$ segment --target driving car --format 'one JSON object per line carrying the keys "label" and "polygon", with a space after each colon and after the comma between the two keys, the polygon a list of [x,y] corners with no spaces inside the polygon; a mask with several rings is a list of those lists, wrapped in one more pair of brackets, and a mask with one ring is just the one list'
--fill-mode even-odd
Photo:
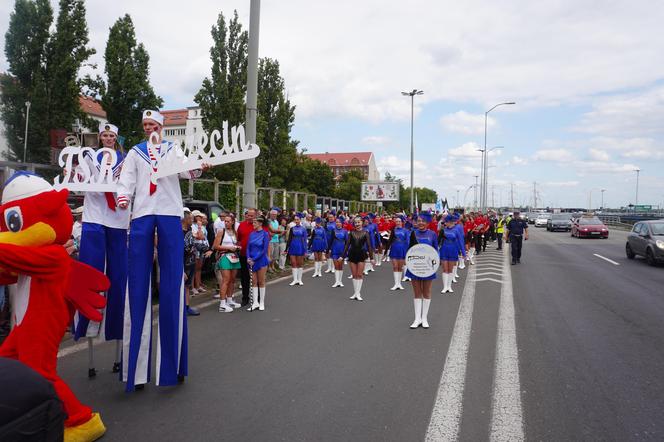
{"label": "driving car", "polygon": [[546,227],[548,219],[551,217],[551,214],[546,213],[548,214],[538,214],[536,219],[534,223],[535,227]]}
{"label": "driving car", "polygon": [[546,227],[547,231],[555,231],[559,230],[570,231],[572,226],[570,214],[566,213],[561,213],[559,214],[553,214],[547,221]]}
{"label": "driving car", "polygon": [[637,222],[628,236],[625,248],[626,254],[628,259],[633,259],[637,256],[643,256],[648,264],[653,266],[660,262],[664,262],[664,219],[660,220],[654,220]]}
{"label": "driving car", "polygon": [[571,236],[575,236],[579,238],[585,237],[588,238],[594,237],[607,239],[609,234],[607,226],[598,218],[594,216],[582,216],[575,219],[572,224],[571,232]]}

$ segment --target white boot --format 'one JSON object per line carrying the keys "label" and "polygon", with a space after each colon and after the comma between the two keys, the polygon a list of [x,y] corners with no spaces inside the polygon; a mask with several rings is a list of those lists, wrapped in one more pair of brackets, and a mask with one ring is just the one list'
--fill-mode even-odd
{"label": "white boot", "polygon": [[341,270],[335,271],[335,277],[338,272],[338,287],[344,287],[344,285],[342,281],[343,275],[343,269]]}
{"label": "white boot", "polygon": [[352,273],[351,273],[348,278],[349,279],[353,279],[353,277]]}
{"label": "white boot", "polygon": [[320,262],[316,261],[315,260],[314,267],[314,271],[312,277],[313,278],[319,277],[318,276],[319,269],[320,267]]}
{"label": "white boot", "polygon": [[335,281],[331,288],[334,288],[339,287],[339,275],[338,271],[335,270],[335,276],[334,274],[335,280]]}
{"label": "white boot", "polygon": [[410,326],[411,329],[415,329],[419,327],[422,323],[422,299],[420,298],[415,298],[414,300],[415,320]]}
{"label": "white boot", "polygon": [[429,327],[428,318],[428,314],[429,308],[431,301],[431,299],[423,299],[422,302],[422,310],[421,317],[422,327],[426,329],[430,328]]}
{"label": "white boot", "polygon": [[266,287],[261,287],[263,288],[258,288],[260,293],[260,297],[259,308],[260,311],[264,311],[265,309],[265,301],[266,291]]}
{"label": "white boot", "polygon": [[453,266],[453,271],[450,273],[452,282],[455,283],[457,282],[456,266]]}
{"label": "white boot", "polygon": [[297,268],[292,268],[292,275],[293,281],[288,285],[292,286],[296,285],[298,283],[297,278],[298,273]]}
{"label": "white boot", "polygon": [[394,285],[390,290],[392,291],[401,289],[400,288],[400,286],[401,272],[393,272],[394,278]]}
{"label": "white boot", "polygon": [[251,294],[252,302],[251,306],[246,310],[249,311],[253,311],[258,309],[259,308],[259,304],[258,295],[259,295],[258,291],[258,287],[251,287]]}
{"label": "white boot", "polygon": [[382,260],[383,259],[379,258],[377,259],[376,260],[376,266],[381,266],[382,262]]}
{"label": "white boot", "polygon": [[358,292],[357,284],[357,280],[355,279],[353,279],[353,286],[354,292],[352,296],[349,298],[352,300],[356,299]]}
{"label": "white boot", "polygon": [[330,258],[328,258],[327,261],[327,271],[326,269],[325,273],[331,273],[334,271],[333,260]]}
{"label": "white boot", "polygon": [[404,282],[411,281],[411,277],[410,279],[406,274],[406,272],[403,272],[403,277],[401,281]]}
{"label": "white boot", "polygon": [[361,289],[363,281],[362,279],[358,280],[357,281],[357,294],[355,299],[361,301],[363,301],[363,299],[361,296]]}
{"label": "white boot", "polygon": [[456,278],[460,277],[459,276],[458,271],[458,264],[453,267],[453,272],[455,280],[454,282],[456,282]]}
{"label": "white boot", "polygon": [[371,261],[370,260],[367,264],[368,270],[370,272],[374,272],[375,270],[373,265]]}
{"label": "white boot", "polygon": [[303,273],[303,268],[298,268],[297,271],[298,276],[297,280],[299,286],[303,285],[302,279]]}
{"label": "white boot", "polygon": [[470,249],[469,254],[469,259],[471,264],[474,265],[475,263],[474,257],[475,253],[475,251],[474,249]]}
{"label": "white boot", "polygon": [[367,261],[366,263],[365,261],[365,267],[363,273],[364,275],[368,275],[369,271],[370,271],[371,263]]}
{"label": "white boot", "polygon": [[452,288],[453,279],[453,275],[454,274],[451,273],[447,274],[447,292],[450,293],[454,293],[453,289]]}
{"label": "white boot", "polygon": [[446,273],[442,273],[443,288],[442,289],[440,293],[443,294],[447,292],[447,275]]}
{"label": "white boot", "polygon": [[460,260],[458,268],[461,269],[465,269],[465,257],[461,257],[463,258]]}

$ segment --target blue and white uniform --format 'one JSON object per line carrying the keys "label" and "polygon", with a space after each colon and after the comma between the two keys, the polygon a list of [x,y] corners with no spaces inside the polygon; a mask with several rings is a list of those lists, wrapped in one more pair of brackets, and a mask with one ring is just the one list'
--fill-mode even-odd
{"label": "blue and white uniform", "polygon": [[[74,339],[99,336],[106,340],[121,340],[123,336],[124,311],[128,253],[127,246],[127,228],[129,227],[130,211],[116,207],[116,198],[114,193],[85,192],[79,260],[106,274],[110,281],[110,286],[106,294],[107,304],[104,310],[102,323],[92,322],[77,312],[74,317]],[[95,180],[100,172],[98,165],[105,160],[99,152],[96,163],[88,153],[84,158]],[[113,175],[119,177],[124,158],[121,152],[117,152],[116,162],[112,166]]]}
{"label": "blue and white uniform", "polygon": [[404,260],[409,246],[410,231],[402,227],[395,227],[390,238],[389,258],[393,259],[400,260]]}
{"label": "blue and white uniform", "polygon": [[249,235],[249,239],[247,247],[247,257],[253,261],[252,271],[257,271],[269,264],[268,253],[270,238],[270,234],[266,231],[261,229],[260,231],[254,231]]}
{"label": "blue and white uniform", "polygon": [[305,227],[296,225],[291,228],[289,236],[288,245],[288,255],[293,256],[305,256],[307,249],[307,231]]}
{"label": "blue and white uniform", "polygon": [[[125,303],[123,346],[122,379],[126,384],[126,391],[133,391],[138,384],[150,382],[152,317],[151,298],[151,276],[156,234],[158,238],[157,245],[160,272],[159,291],[159,313],[156,361],[156,384],[164,386],[178,384],[178,377],[187,376],[187,327],[185,309],[181,218],[183,209],[179,179],[177,174],[159,178],[155,184],[151,184],[151,173],[159,168],[159,161],[179,146],[166,142],[150,150],[146,141],[133,147],[126,155],[118,184],[118,203],[128,202],[134,194],[132,218],[130,225],[128,287]],[[182,178],[195,178],[201,175],[200,169],[179,174]]]}
{"label": "blue and white uniform", "polygon": [[333,232],[333,236],[329,248],[331,256],[334,259],[343,258],[345,245],[347,241],[348,235],[348,231],[343,228],[339,229],[335,228]]}
{"label": "blue and white uniform", "polygon": [[327,248],[327,237],[326,230],[322,227],[318,226],[313,229],[310,244],[311,250],[314,252],[325,252]]}

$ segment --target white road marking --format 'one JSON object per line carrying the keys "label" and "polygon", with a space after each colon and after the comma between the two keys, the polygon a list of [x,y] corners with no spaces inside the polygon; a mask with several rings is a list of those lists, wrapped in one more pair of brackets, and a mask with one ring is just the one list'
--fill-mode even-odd
{"label": "white road marking", "polygon": [[486,277],[488,278],[479,278],[475,281],[478,282],[489,281],[497,283],[502,285],[504,281]]}
{"label": "white road marking", "polygon": [[490,435],[490,441],[524,441],[524,432],[518,357],[512,280],[509,262],[509,255],[505,253],[503,262],[505,269],[503,277],[499,310],[495,367]]}
{"label": "white road marking", "polygon": [[495,272],[489,271],[487,272],[481,273],[477,273],[476,277],[477,275],[478,277],[482,276],[493,275],[498,276],[502,276],[502,273]]}
{"label": "white road marking", "polygon": [[[88,348],[87,339],[76,344],[64,347],[58,351],[57,357],[59,358],[74,354],[87,349]],[[213,299],[196,305],[196,308],[200,309],[204,309],[208,307],[219,303],[219,299]],[[271,285],[291,278],[291,276],[284,276],[268,282],[265,285]],[[109,342],[97,337],[92,338],[93,346],[97,346]],[[157,306],[153,306],[153,317],[158,317],[157,312],[158,311]],[[157,325],[159,319],[155,319],[151,322],[153,327]],[[313,267],[304,270],[303,273],[307,273],[313,271]],[[241,291],[236,291],[233,295],[237,295],[241,293]]]}
{"label": "white road marking", "polygon": [[468,272],[462,297],[439,386],[426,435],[426,441],[452,441],[458,439],[463,407],[463,396],[465,385],[467,364],[473,313],[475,292],[475,266],[471,266]]}
{"label": "white road marking", "polygon": [[620,265],[619,263],[610,259],[605,257],[598,254],[593,254],[593,255],[610,263],[617,266]]}

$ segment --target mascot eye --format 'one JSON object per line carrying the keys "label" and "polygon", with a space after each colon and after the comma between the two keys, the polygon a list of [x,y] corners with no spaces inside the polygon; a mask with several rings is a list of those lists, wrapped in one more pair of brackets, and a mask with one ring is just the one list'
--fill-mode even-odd
{"label": "mascot eye", "polygon": [[22,229],[23,223],[22,215],[20,210],[17,206],[6,210],[4,214],[5,222],[9,230],[13,232],[18,232]]}

